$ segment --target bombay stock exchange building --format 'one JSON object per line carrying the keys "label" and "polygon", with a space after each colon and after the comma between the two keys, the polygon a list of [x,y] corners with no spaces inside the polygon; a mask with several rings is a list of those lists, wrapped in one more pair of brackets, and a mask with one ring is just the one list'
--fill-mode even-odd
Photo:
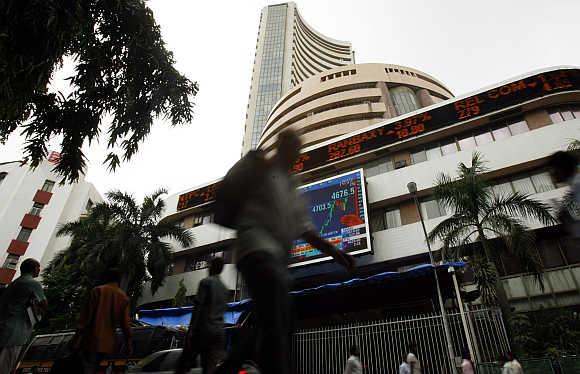
{"label": "bombay stock exchange building", "polygon": [[[262,16],[245,137],[245,150],[258,146],[270,151],[277,134],[285,128],[294,128],[302,134],[306,143],[301,155],[308,159],[297,172],[305,184],[314,182],[357,169],[364,169],[373,253],[358,256],[359,276],[371,275],[384,271],[399,271],[428,261],[427,248],[422,234],[418,211],[406,187],[411,180],[417,183],[421,210],[429,230],[451,215],[433,197],[434,180],[440,172],[454,173],[460,161],[469,164],[473,151],[481,152],[489,168],[487,176],[497,193],[514,191],[530,194],[533,198],[552,204],[566,193],[566,187],[555,183],[543,165],[551,153],[566,148],[572,138],[580,138],[580,73],[577,67],[560,67],[531,72],[460,97],[455,97],[446,86],[434,77],[412,68],[388,64],[349,64],[350,46],[344,42],[342,59],[334,59],[335,67],[318,65],[318,73],[302,52],[308,45],[303,34],[322,43],[322,37],[304,24],[293,3],[265,7]],[[225,256],[227,264],[222,275],[227,286],[239,300],[240,283],[229,250],[234,238],[233,232],[212,223],[211,197],[216,182],[210,182],[168,197],[164,221],[179,222],[196,237],[194,246],[184,249],[173,243],[174,263],[165,285],[153,296],[147,290],[138,304],[153,306],[167,305],[177,291],[179,280],[186,281],[189,296],[195,294],[198,282],[206,275],[208,260],[215,256]],[[580,258],[574,244],[565,239],[561,226],[547,227],[531,222],[538,239],[538,254],[546,269],[546,288],[540,289],[513,257],[502,256],[496,260],[510,302],[519,310],[534,310],[547,307],[580,305]],[[292,269],[297,290],[340,280],[339,267],[329,261]],[[271,96],[258,89],[261,77],[272,77],[272,69],[265,69],[265,40],[278,44],[277,76]],[[267,35],[282,32],[296,39],[291,43]]]}
{"label": "bombay stock exchange building", "polygon": [[354,62],[353,53],[350,43],[333,39],[323,35],[307,24],[299,13],[295,3],[290,2],[262,8],[249,96],[245,121],[245,129],[242,147],[242,155],[257,146],[261,134],[267,117],[275,103],[295,86],[310,77],[320,72]]}

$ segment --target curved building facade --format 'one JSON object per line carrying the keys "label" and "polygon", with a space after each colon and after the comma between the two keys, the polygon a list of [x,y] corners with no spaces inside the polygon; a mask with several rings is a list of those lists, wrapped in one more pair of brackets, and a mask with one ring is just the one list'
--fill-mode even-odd
{"label": "curved building facade", "polygon": [[245,124],[245,130],[242,149],[243,154],[257,145],[268,115],[276,102],[296,85],[318,73],[354,62],[351,44],[348,42],[336,40],[323,35],[307,24],[299,13],[293,2],[264,7],[261,14],[258,36]]}
{"label": "curved building facade", "polygon": [[278,133],[285,128],[294,128],[303,135],[305,146],[311,146],[326,140],[358,130],[382,121],[408,113],[453,97],[449,89],[436,79],[423,72],[410,68],[396,65],[371,63],[373,64],[353,64],[331,69],[315,75],[304,81],[285,95],[275,104],[266,121],[258,145],[268,151],[272,149]]}

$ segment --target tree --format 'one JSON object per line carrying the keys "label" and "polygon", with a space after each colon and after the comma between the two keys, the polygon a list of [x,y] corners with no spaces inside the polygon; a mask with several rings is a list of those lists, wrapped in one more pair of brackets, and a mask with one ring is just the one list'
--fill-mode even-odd
{"label": "tree", "polygon": [[518,192],[497,195],[493,190],[484,175],[487,170],[479,153],[474,153],[469,167],[460,162],[458,169],[458,176],[455,180],[450,176],[442,173],[437,178],[434,194],[439,203],[452,212],[452,216],[439,223],[429,234],[429,241],[434,242],[437,238],[442,242],[442,257],[456,259],[469,257],[475,275],[475,279],[485,304],[499,303],[505,318],[509,321],[510,309],[505,291],[501,284],[496,264],[498,256],[503,251],[519,260],[526,271],[533,273],[542,287],[542,267],[535,245],[534,233],[526,225],[524,220],[536,220],[545,225],[555,224],[556,220],[552,216],[547,205]]}
{"label": "tree", "polygon": [[[21,127],[26,138],[25,153],[35,168],[47,155],[46,141],[57,135],[62,135],[61,159],[55,169],[68,181],[76,181],[85,167],[85,157],[81,149],[84,143],[98,140],[101,133],[101,122],[106,115],[112,118],[108,131],[108,146],[111,150],[105,161],[111,171],[122,162],[117,150],[122,148],[122,161],[128,160],[137,152],[139,145],[149,133],[154,118],[163,115],[173,125],[190,122],[192,118],[193,99],[199,86],[182,75],[173,67],[174,61],[173,54],[166,49],[158,26],[144,0],[5,0],[0,2],[0,143],[4,143],[9,135]],[[61,92],[48,92],[54,71],[61,67],[65,56],[71,57],[75,64],[75,74],[68,78],[73,93],[65,97]]]}
{"label": "tree", "polygon": [[[70,246],[56,257],[43,274],[43,278],[48,277],[49,283],[44,283],[49,287],[78,287],[75,297],[80,300],[82,294],[96,284],[105,269],[115,267],[122,273],[121,286],[132,300],[134,306],[141,293],[145,282],[150,280],[152,294],[163,284],[171,258],[169,244],[164,240],[171,239],[176,240],[181,246],[189,246],[192,242],[191,234],[176,223],[160,221],[161,215],[165,208],[165,203],[160,197],[167,192],[162,188],[145,198],[140,206],[131,195],[117,191],[106,193],[108,201],[95,205],[87,215],[74,222],[67,223],[59,229],[58,235],[72,235]],[[63,284],[57,285],[49,279],[56,277],[59,272],[71,272],[79,275],[75,277],[66,275],[58,276],[63,279]]]}
{"label": "tree", "polygon": [[186,292],[187,294],[187,289],[185,286],[184,281],[185,280],[181,279],[178,285],[178,289],[174,298],[172,301],[172,306],[175,307],[181,307],[187,304],[187,299]]}

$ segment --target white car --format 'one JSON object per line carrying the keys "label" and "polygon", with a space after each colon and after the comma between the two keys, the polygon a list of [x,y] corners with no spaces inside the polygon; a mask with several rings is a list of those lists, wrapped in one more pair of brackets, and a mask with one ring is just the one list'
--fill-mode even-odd
{"label": "white car", "polygon": [[[135,365],[128,368],[128,373],[169,374],[173,374],[176,368],[182,349],[170,349],[153,353],[140,361]],[[202,374],[202,368],[192,368],[187,374]]]}

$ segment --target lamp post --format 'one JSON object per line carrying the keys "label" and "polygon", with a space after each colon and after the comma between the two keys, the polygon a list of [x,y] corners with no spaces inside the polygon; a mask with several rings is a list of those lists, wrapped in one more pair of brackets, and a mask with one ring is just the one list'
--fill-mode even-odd
{"label": "lamp post", "polygon": [[433,272],[435,280],[438,297],[439,306],[443,324],[449,357],[449,364],[451,369],[451,373],[456,372],[454,363],[455,357],[449,325],[445,311],[440,285],[439,278],[437,272],[436,267],[429,240],[419,202],[416,194],[417,192],[417,186],[415,182],[408,182],[407,187],[409,192],[412,196],[419,214],[420,219],[428,250],[431,263],[433,267]]}

